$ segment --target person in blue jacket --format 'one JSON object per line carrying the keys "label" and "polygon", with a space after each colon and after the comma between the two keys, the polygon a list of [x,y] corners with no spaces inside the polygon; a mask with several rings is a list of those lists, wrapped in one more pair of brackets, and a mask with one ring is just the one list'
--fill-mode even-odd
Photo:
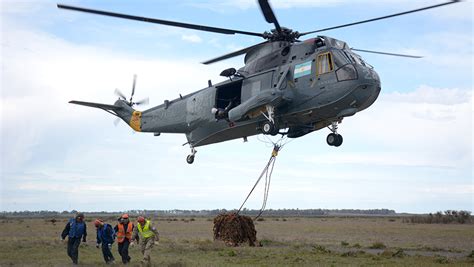
{"label": "person in blue jacket", "polygon": [[94,223],[96,227],[97,231],[97,242],[96,246],[98,249],[101,244],[104,259],[107,264],[113,264],[115,261],[114,257],[111,251],[112,245],[114,242],[115,234],[113,229],[112,226],[106,223],[99,219],[96,219]]}
{"label": "person in blue jacket", "polygon": [[86,242],[87,231],[85,222],[84,221],[84,213],[77,213],[75,217],[70,219],[63,230],[60,238],[64,241],[67,235],[68,237],[67,250],[67,254],[72,260],[73,264],[78,264],[79,248],[82,238],[82,242]]}

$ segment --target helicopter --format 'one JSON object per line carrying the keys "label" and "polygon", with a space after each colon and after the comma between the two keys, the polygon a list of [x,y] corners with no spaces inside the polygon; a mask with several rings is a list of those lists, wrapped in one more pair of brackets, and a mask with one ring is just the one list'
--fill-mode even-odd
{"label": "helicopter", "polygon": [[118,13],[80,7],[58,4],[58,8],[126,19],[209,32],[232,35],[238,34],[261,37],[266,41],[202,62],[207,65],[244,54],[244,66],[238,69],[230,68],[223,70],[220,75],[228,79],[215,85],[209,80],[206,88],[172,100],[166,100],[162,104],[143,111],[135,110],[134,106],[148,103],[148,99],[134,102],[136,76],[134,77],[131,95],[129,99],[117,89],[115,92],[119,98],[113,105],[73,100],[69,103],[102,109],[124,121],[135,131],[140,132],[152,133],[156,136],[166,133],[185,133],[191,152],[185,160],[191,165],[194,161],[197,147],[242,138],[246,141],[247,137],[260,134],[275,136],[280,135],[290,138],[298,138],[310,133],[327,127],[330,131],[326,139],[328,145],[338,147],[343,144],[343,137],[338,131],[338,126],[344,118],[352,116],[372,105],[376,101],[381,90],[381,81],[375,69],[356,52],[362,52],[413,58],[421,58],[417,56],[351,48],[345,41],[322,35],[300,41],[300,37],[321,32],[394,17],[440,7],[460,2],[456,0],[385,16],[307,32],[300,32],[281,26],[267,0],[257,0],[266,22],[274,25],[274,29],[261,33],[206,26]]}

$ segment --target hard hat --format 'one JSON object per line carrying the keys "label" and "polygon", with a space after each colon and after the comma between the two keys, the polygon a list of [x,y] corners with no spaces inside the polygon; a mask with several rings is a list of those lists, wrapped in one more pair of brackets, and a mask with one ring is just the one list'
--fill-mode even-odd
{"label": "hard hat", "polygon": [[129,215],[125,213],[125,214],[122,215],[121,218],[126,219],[130,218],[129,217]]}
{"label": "hard hat", "polygon": [[137,219],[137,221],[141,223],[145,222],[145,218],[143,216],[139,216]]}
{"label": "hard hat", "polygon": [[102,220],[98,219],[97,218],[94,222],[94,225],[97,227],[101,225],[102,224]]}

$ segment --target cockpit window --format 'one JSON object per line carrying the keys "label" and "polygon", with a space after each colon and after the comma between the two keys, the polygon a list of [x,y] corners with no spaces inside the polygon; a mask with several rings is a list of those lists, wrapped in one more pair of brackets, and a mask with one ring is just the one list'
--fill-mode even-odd
{"label": "cockpit window", "polygon": [[318,55],[318,63],[317,65],[318,75],[330,72],[334,70],[334,67],[332,55],[330,52],[328,52]]}
{"label": "cockpit window", "polygon": [[333,50],[332,53],[334,60],[335,67],[336,69],[345,65],[348,64],[352,63],[352,62],[348,56],[341,50]]}
{"label": "cockpit window", "polygon": [[347,54],[351,57],[352,61],[353,61],[357,64],[365,66],[370,68],[373,69],[373,66],[372,66],[363,60],[362,57],[355,53],[351,51],[352,52],[345,53]]}
{"label": "cockpit window", "polygon": [[350,56],[355,63],[360,65],[364,65],[360,58],[356,55],[352,53],[350,53]]}

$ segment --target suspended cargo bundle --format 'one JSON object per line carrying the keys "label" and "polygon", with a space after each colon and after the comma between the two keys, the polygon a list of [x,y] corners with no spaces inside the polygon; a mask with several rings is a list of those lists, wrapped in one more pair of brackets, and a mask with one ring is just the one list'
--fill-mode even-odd
{"label": "suspended cargo bundle", "polygon": [[221,214],[214,218],[214,240],[219,240],[223,241],[226,245],[231,246],[238,246],[241,244],[248,242],[249,246],[255,246],[256,242],[256,232],[254,224],[252,219],[248,216],[243,216],[236,213],[230,213],[226,214]]}

